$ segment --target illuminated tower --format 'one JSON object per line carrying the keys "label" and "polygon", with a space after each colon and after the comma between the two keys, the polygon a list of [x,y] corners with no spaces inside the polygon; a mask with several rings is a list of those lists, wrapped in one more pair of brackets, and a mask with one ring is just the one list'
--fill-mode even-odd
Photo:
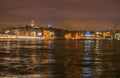
{"label": "illuminated tower", "polygon": [[31,22],[31,26],[34,27],[35,25],[35,21],[33,19]]}

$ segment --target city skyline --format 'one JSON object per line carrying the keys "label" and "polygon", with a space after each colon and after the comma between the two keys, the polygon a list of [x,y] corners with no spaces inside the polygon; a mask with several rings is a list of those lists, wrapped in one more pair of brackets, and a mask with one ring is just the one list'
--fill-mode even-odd
{"label": "city skyline", "polygon": [[35,24],[41,26],[45,26],[48,24],[50,24],[57,28],[71,29],[78,30],[83,30],[88,29],[92,30],[99,29],[103,30],[106,29],[113,29],[115,24],[118,24],[119,27],[120,21],[119,23],[120,17],[120,13],[119,8],[120,10],[120,4],[119,6],[120,1],[118,0],[103,0],[105,1],[99,0],[64,0],[66,1],[60,0],[50,0],[52,1],[46,0],[42,1],[38,0],[26,0],[22,1],[18,0],[1,0],[0,5],[0,18],[0,27],[15,26],[25,26],[26,24],[30,25],[31,21],[31,20],[35,20]]}

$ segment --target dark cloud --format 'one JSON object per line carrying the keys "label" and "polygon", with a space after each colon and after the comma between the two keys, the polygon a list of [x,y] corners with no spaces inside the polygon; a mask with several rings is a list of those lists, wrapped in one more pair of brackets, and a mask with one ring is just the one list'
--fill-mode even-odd
{"label": "dark cloud", "polygon": [[[111,28],[110,26],[114,25],[115,23],[120,24],[119,19],[120,21],[120,13],[119,8],[120,10],[120,4],[119,6],[120,1],[118,0],[1,0],[0,5],[0,25],[3,26],[22,25],[30,24],[30,22],[33,18],[35,20],[38,25],[43,26],[41,25],[45,26],[48,23],[50,23],[54,25],[56,27],[62,28],[79,29],[86,29],[86,27],[89,29],[105,29],[105,27],[110,28]],[[107,27],[108,25],[109,27]]]}

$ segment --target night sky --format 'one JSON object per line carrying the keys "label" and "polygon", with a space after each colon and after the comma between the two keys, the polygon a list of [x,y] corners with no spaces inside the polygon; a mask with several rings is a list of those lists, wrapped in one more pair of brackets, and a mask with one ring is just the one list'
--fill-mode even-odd
{"label": "night sky", "polygon": [[31,20],[35,20],[36,25],[40,26],[44,26],[44,28],[47,24],[51,24],[53,27],[60,28],[76,30],[83,30],[88,29],[86,30],[92,29],[90,30],[101,29],[112,29],[114,25],[114,24],[118,24],[119,27],[120,23],[120,0],[0,0],[0,27],[11,26],[25,26],[26,24],[30,25],[31,21]]}

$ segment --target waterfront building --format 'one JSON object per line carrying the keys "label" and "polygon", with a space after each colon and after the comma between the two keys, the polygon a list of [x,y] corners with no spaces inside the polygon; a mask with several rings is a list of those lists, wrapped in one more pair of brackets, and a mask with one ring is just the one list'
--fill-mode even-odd
{"label": "waterfront building", "polygon": [[10,27],[2,29],[0,29],[0,34],[1,36],[5,35],[6,37],[8,34],[9,38],[11,36],[13,38],[12,36],[14,36],[14,38],[30,38],[45,39],[47,40],[52,39],[79,39],[83,38],[88,39],[88,38],[93,39],[109,39],[107,38],[112,39],[120,39],[120,32],[119,30],[99,31],[72,31],[61,29],[54,28],[50,25],[47,25],[47,27],[42,27],[35,25],[34,21],[32,21],[31,24],[31,26],[25,25],[27,26],[21,27]]}

